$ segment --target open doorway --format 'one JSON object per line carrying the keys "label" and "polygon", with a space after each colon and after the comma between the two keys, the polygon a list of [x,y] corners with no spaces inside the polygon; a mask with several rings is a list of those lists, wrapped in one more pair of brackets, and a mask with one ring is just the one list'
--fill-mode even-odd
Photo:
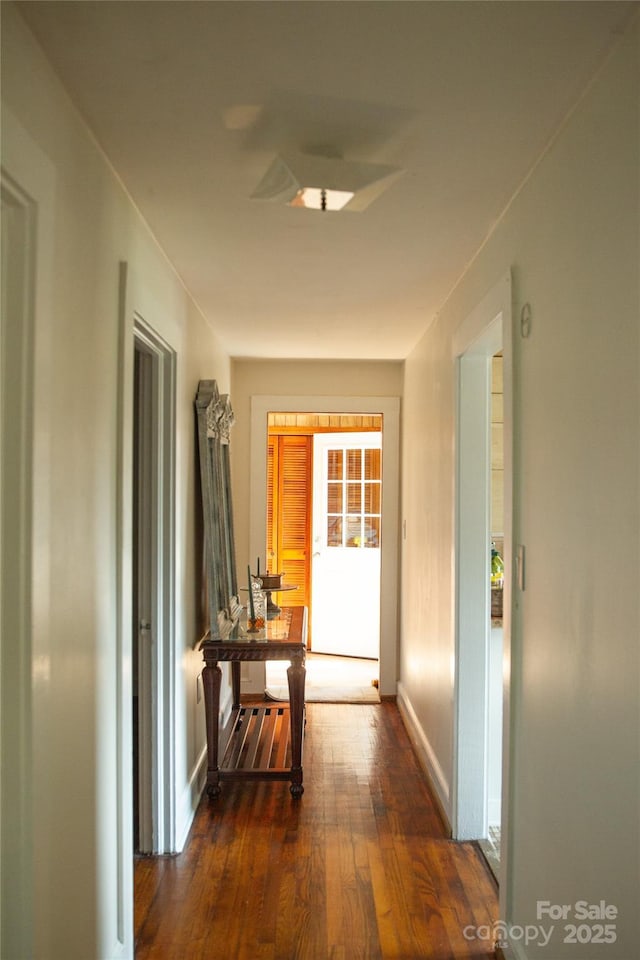
{"label": "open doorway", "polygon": [[152,799],[153,777],[152,755],[153,751],[152,722],[154,707],[155,690],[151,680],[151,614],[154,590],[153,573],[153,519],[156,509],[153,476],[157,469],[157,452],[153,439],[153,396],[154,360],[153,355],[136,339],[134,357],[133,424],[134,429],[133,454],[132,594],[133,599],[132,648],[132,731],[133,795],[133,840],[135,852],[152,850],[153,822]]}
{"label": "open doorway", "polygon": [[134,334],[132,549],[132,719],[133,829],[134,853],[160,853],[172,850],[174,846],[173,755],[174,673],[173,578],[174,534],[175,354],[141,319],[137,317]]}
{"label": "open doorway", "polygon": [[[251,396],[250,513],[249,555],[252,559],[265,553],[265,518],[267,514],[268,412],[294,413],[298,411],[313,411],[324,414],[345,413],[381,415],[383,419],[382,468],[381,566],[379,692],[381,697],[395,697],[397,689],[398,650],[398,593],[397,589],[399,522],[398,504],[399,498],[400,398],[385,396],[329,396],[259,395]],[[243,693],[263,693],[265,688],[265,674],[261,664],[249,664],[253,672],[242,675]]]}
{"label": "open doorway", "polygon": [[478,839],[496,876],[500,877],[504,846],[508,768],[507,744],[509,692],[508,661],[511,513],[510,452],[510,283],[508,278],[488,295],[459,331],[454,347],[458,383],[456,442],[456,749],[453,835],[459,840]]}
{"label": "open doorway", "polygon": [[[283,582],[296,590],[279,596],[289,605],[306,605],[309,613],[308,699],[378,700],[380,633],[380,559],[382,480],[381,457],[383,416],[366,414],[273,413],[268,414],[267,529],[266,565],[274,572],[283,573]],[[287,688],[280,664],[272,663],[266,666],[266,690],[274,696]]]}
{"label": "open doorway", "polygon": [[490,621],[488,658],[487,712],[487,834],[479,842],[495,876],[499,875],[501,852],[502,761],[503,746],[502,684],[504,649],[503,635],[504,559],[504,423],[503,355],[501,350],[490,359],[490,548]]}

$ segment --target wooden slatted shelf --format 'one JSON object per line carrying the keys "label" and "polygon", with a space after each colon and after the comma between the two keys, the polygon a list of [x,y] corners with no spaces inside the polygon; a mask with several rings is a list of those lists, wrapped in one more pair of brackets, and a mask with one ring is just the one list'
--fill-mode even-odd
{"label": "wooden slatted shelf", "polygon": [[223,757],[219,773],[221,779],[261,779],[288,780],[291,776],[291,727],[289,706],[281,704],[256,705],[250,704],[234,709],[223,733],[223,742],[221,752]]}

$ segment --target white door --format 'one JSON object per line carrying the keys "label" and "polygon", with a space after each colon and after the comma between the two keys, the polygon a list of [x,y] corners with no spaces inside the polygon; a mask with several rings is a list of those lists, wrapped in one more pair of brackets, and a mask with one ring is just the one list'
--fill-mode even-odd
{"label": "white door", "polygon": [[342,434],[315,434],[314,439],[314,460],[311,645],[314,652],[377,659],[379,655],[380,625],[380,548],[381,526],[381,433],[346,433]]}

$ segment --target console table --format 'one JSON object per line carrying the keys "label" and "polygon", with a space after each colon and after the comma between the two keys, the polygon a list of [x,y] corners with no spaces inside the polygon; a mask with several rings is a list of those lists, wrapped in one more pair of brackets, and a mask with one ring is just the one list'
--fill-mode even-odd
{"label": "console table", "polygon": [[[302,762],[305,708],[304,704],[306,640],[306,607],[295,607],[283,607],[278,617],[267,621],[264,628],[254,633],[247,631],[245,621],[239,621],[224,639],[214,639],[207,635],[201,645],[205,663],[203,673],[208,761],[207,778],[207,793],[212,800],[219,796],[222,780],[251,780],[264,779],[290,781],[290,792],[295,799],[304,792]],[[240,702],[240,674],[241,662],[288,660],[289,704],[279,703],[242,706]],[[222,731],[219,727],[221,672],[220,662],[231,662],[233,704],[231,718]]]}

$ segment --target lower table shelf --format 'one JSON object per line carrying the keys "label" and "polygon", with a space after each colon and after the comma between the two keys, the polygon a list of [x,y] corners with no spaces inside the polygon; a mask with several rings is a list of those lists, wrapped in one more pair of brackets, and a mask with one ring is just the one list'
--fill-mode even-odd
{"label": "lower table shelf", "polygon": [[234,709],[223,733],[227,745],[222,744],[222,762],[220,768],[220,779],[235,779],[268,778],[286,780],[291,779],[292,756],[291,751],[291,727],[289,706],[280,704],[266,705],[255,705],[250,704]]}

